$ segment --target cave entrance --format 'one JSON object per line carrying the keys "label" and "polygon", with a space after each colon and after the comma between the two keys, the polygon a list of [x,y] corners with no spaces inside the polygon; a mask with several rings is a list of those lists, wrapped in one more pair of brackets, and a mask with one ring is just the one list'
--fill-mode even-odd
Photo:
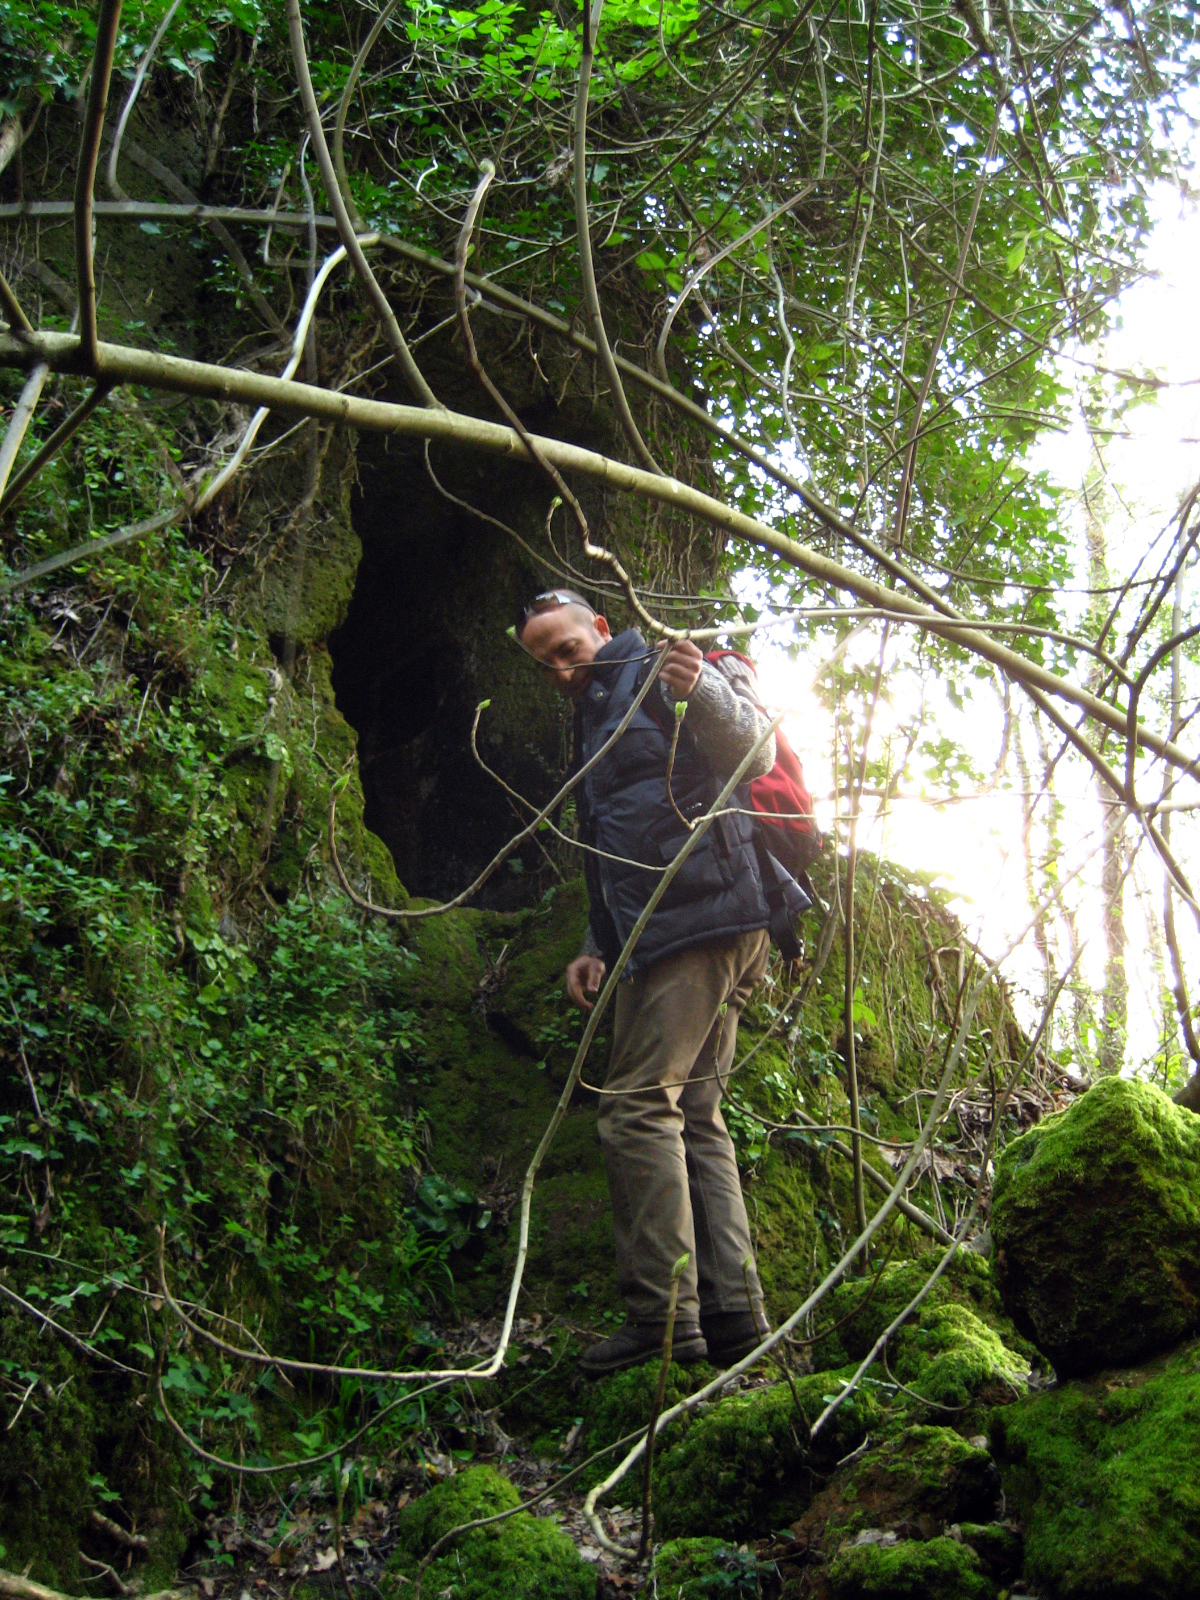
{"label": "cave entrance", "polygon": [[[329,639],[337,706],[357,733],[366,825],[389,846],[401,881],[414,894],[448,899],[468,884],[527,817],[483,771],[471,753],[470,730],[478,702],[492,701],[480,724],[479,753],[518,792],[543,804],[561,779],[570,747],[567,711],[506,634],[519,604],[545,585],[545,576],[508,535],[443,497],[428,475],[421,446],[379,435],[362,435],[358,447],[359,476],[351,513],[363,552],[346,621]],[[542,537],[547,497],[531,470],[435,446],[430,459],[440,481],[454,495],[508,523],[532,541]],[[530,905],[559,879],[544,849],[532,839],[489,882],[473,904],[498,909]]]}

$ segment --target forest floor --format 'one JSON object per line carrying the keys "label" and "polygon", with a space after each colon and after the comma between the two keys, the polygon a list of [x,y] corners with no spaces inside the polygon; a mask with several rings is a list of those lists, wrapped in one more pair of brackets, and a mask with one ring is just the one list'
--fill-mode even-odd
{"label": "forest floor", "polygon": [[[468,1464],[491,1466],[511,1481],[526,1502],[579,1465],[578,1429],[555,1459],[538,1455],[523,1442],[504,1433],[492,1408],[480,1407],[472,1450],[457,1449],[432,1435],[416,1460],[398,1451],[381,1461],[365,1456],[355,1462],[362,1491],[354,1505],[337,1505],[329,1470],[274,1485],[269,1496],[239,1498],[230,1511],[207,1518],[178,1576],[204,1600],[292,1600],[297,1593],[351,1600],[382,1593],[380,1581],[397,1542],[399,1513],[424,1491]],[[645,1570],[599,1546],[583,1512],[586,1490],[571,1484],[530,1506],[534,1516],[554,1519],[600,1576],[596,1600],[612,1600],[639,1592]],[[588,1343],[611,1330],[535,1316],[518,1319],[514,1326],[511,1365],[518,1368],[542,1351],[553,1334],[565,1331]],[[477,1360],[496,1348],[502,1326],[497,1318],[443,1329],[441,1355],[454,1366]],[[640,1509],[603,1505],[599,1511],[609,1539],[635,1546],[640,1532]],[[751,1375],[732,1381],[725,1394],[767,1386],[771,1380]]]}

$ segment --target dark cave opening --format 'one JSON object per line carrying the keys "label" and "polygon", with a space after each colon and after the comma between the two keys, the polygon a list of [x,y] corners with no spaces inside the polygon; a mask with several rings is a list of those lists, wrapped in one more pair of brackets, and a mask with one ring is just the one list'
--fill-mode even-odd
{"label": "dark cave opening", "polygon": [[[336,704],[356,732],[367,826],[388,845],[402,883],[416,895],[448,899],[466,887],[526,818],[471,755],[470,730],[479,701],[492,701],[480,724],[479,753],[511,786],[537,804],[551,797],[566,765],[569,727],[563,707],[506,633],[520,602],[545,584],[545,576],[508,535],[443,497],[430,478],[420,447],[378,435],[360,437],[352,518],[363,552],[346,621],[330,638]],[[431,465],[453,495],[483,509],[534,540],[544,524],[546,495],[529,470],[434,447]],[[559,877],[541,843],[531,839],[495,874],[471,904],[498,910],[533,904]]]}

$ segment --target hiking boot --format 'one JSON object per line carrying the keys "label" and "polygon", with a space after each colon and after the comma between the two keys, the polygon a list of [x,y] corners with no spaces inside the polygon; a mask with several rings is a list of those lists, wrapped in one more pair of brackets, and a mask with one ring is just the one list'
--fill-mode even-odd
{"label": "hiking boot", "polygon": [[716,1366],[726,1367],[735,1363],[751,1352],[772,1331],[764,1313],[761,1309],[754,1315],[747,1309],[742,1311],[701,1313],[701,1323],[711,1363]]}
{"label": "hiking boot", "polygon": [[[580,1366],[586,1377],[593,1378],[624,1370],[662,1356],[665,1324],[627,1321],[616,1334],[590,1347],[581,1358]],[[673,1335],[672,1359],[682,1365],[705,1359],[707,1352],[705,1340],[697,1325],[676,1322]]]}

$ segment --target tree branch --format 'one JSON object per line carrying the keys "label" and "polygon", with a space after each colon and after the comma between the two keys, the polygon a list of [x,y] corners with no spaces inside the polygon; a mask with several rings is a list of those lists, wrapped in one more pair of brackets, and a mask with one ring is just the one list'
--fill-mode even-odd
{"label": "tree branch", "polygon": [[421,372],[407,345],[392,307],[368,263],[342,195],[324,132],[308,65],[299,0],[285,0],[289,37],[300,95],[314,151],[342,242],[360,280],[378,315],[386,340],[415,398],[428,408],[438,408],[440,404]]}
{"label": "tree branch", "polygon": [[583,41],[574,119],[574,184],[577,238],[582,286],[597,357],[607,380],[622,429],[635,455],[647,471],[657,475],[660,470],[644,441],[633,417],[608,340],[599,299],[592,256],[587,198],[586,142],[588,95],[603,0],[583,0]]}
{"label": "tree branch", "polygon": [[[578,472],[621,491],[638,494],[702,519],[777,555],[820,584],[852,593],[867,606],[876,607],[911,625],[928,628],[995,665],[1016,682],[1064,699],[1124,739],[1127,731],[1125,712],[991,639],[966,618],[946,617],[864,576],[712,496],[672,478],[653,474],[563,441],[530,434],[541,454],[562,472]],[[111,382],[126,382],[230,402],[254,404],[397,436],[440,440],[510,459],[531,460],[516,430],[440,407],[424,409],[385,403],[256,373],[105,343],[98,348],[102,370]],[[78,372],[81,366],[80,341],[72,335],[44,334],[20,337],[0,334],[0,365],[26,369],[43,360],[54,370]],[[1136,731],[1137,743],[1195,777],[1200,759],[1141,725]]]}
{"label": "tree branch", "polygon": [[121,9],[121,0],[101,0],[87,105],[83,123],[74,197],[75,249],[82,357],[86,370],[94,374],[98,371],[97,358],[98,334],[92,234],[92,209],[94,185]]}

